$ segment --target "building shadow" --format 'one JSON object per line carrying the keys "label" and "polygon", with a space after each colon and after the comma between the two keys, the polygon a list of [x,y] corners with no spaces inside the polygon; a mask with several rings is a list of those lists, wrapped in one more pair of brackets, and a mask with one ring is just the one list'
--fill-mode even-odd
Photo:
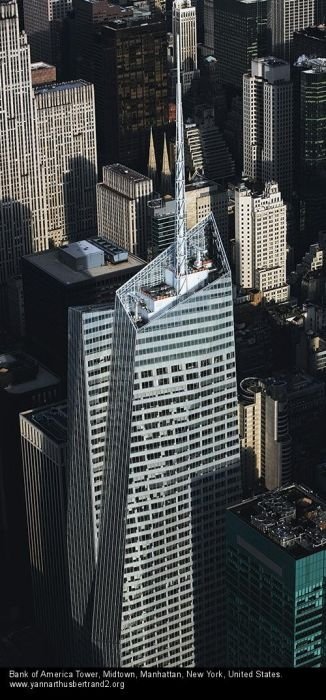
{"label": "building shadow", "polygon": [[36,245],[36,241],[39,237],[37,234],[37,222],[33,220],[32,213],[29,207],[17,201],[8,198],[0,200],[0,326],[1,330],[9,326],[8,294],[7,281],[21,272],[21,260],[23,255],[34,252]]}
{"label": "building shadow", "polygon": [[63,178],[63,187],[64,209],[65,227],[67,240],[71,242],[92,236],[97,235],[96,194],[97,174],[95,166],[89,160],[82,156],[77,156],[68,160],[68,169]]}
{"label": "building shadow", "polygon": [[193,562],[194,639],[195,661],[195,666],[202,667],[212,667],[225,664],[225,536],[224,532],[225,510],[228,504],[226,499],[227,487],[225,474],[217,472],[213,472],[197,476],[192,480],[191,487]]}

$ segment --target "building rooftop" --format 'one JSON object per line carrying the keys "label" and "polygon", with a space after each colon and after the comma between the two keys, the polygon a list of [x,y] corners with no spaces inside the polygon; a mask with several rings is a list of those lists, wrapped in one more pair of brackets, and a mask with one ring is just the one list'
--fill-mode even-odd
{"label": "building rooftop", "polygon": [[148,177],[126,166],[119,163],[114,163],[116,164],[108,165],[103,167],[103,179],[105,179],[105,174],[110,171],[118,174],[128,180],[131,180],[135,182],[141,182],[144,180],[151,180]]}
{"label": "building rooftop", "polygon": [[170,199],[166,200],[162,198],[158,198],[149,201],[148,206],[151,212],[152,216],[156,219],[156,218],[175,217],[175,199]]}
{"label": "building rooftop", "polygon": [[230,269],[218,231],[214,216],[210,214],[192,229],[187,232],[187,251],[186,272],[183,276],[183,292],[177,292],[179,281],[175,276],[175,251],[176,243],[172,244],[118,290],[117,295],[135,325],[139,328],[145,325],[155,317],[164,313],[172,306],[179,303],[184,297],[204,287],[217,278],[229,273]]}
{"label": "building rooftop", "polygon": [[51,439],[60,444],[64,444],[67,440],[67,405],[65,401],[45,408],[41,408],[23,413],[24,418],[37,427]]}
{"label": "building rooftop", "polygon": [[48,63],[42,61],[38,61],[31,64],[31,70],[38,70],[42,69],[55,68],[52,64],[48,64]]}
{"label": "building rooftop", "polygon": [[79,284],[95,278],[105,278],[111,275],[115,275],[120,271],[137,269],[144,264],[143,260],[129,253],[103,237],[99,236],[65,246],[25,256],[27,261],[62,284],[67,285]]}
{"label": "building rooftop", "polygon": [[9,394],[22,394],[34,391],[38,388],[44,388],[60,383],[60,378],[38,363],[36,359],[22,352],[13,351],[9,351],[0,355],[0,388],[4,390]]}
{"label": "building rooftop", "polygon": [[257,530],[265,537],[283,549],[287,550],[288,554],[296,559],[300,559],[326,548],[326,502],[311,491],[300,485],[293,485],[260,495],[227,509],[232,513]]}
{"label": "building rooftop", "polygon": [[61,92],[67,90],[75,89],[86,86],[92,84],[82,79],[77,80],[69,81],[58,83],[52,83],[44,84],[37,86],[35,86],[34,91],[36,95],[48,92]]}
{"label": "building rooftop", "polygon": [[326,26],[325,24],[321,24],[319,25],[306,27],[301,29],[294,32],[294,35],[304,35],[306,36],[315,38],[325,40],[326,34]]}
{"label": "building rooftop", "polygon": [[298,68],[302,68],[305,73],[317,74],[318,73],[326,73],[326,58],[318,57],[309,57],[305,55],[302,55],[296,60],[295,65]]}

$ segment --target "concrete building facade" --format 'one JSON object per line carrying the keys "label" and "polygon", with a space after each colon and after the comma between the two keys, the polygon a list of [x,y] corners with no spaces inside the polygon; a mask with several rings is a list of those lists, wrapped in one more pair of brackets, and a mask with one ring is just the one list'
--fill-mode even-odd
{"label": "concrete building facade", "polygon": [[263,195],[256,195],[243,184],[235,189],[235,231],[236,253],[236,281],[238,286],[244,289],[256,289],[261,291],[267,300],[284,301],[288,299],[289,289],[286,280],[286,206],[283,201],[278,187],[275,182],[267,183]]}
{"label": "concrete building facade", "polygon": [[48,246],[44,193],[44,180],[39,150],[35,109],[31,78],[31,69],[29,49],[26,34],[20,34],[17,1],[11,0],[5,3],[0,3],[0,58],[2,67],[0,133],[0,279],[0,299],[1,315],[4,320],[7,314],[6,301],[6,281],[18,273],[22,255],[44,249]]}
{"label": "concrete building facade", "polygon": [[268,13],[268,26],[271,33],[272,49],[273,54],[288,61],[292,59],[293,34],[294,32],[316,24],[318,19],[317,0],[271,0],[269,4]]}
{"label": "concrete building facade", "polygon": [[36,87],[34,91],[39,140],[40,160],[43,173],[48,235],[49,241],[56,246],[97,234],[96,200],[97,160],[94,93],[94,87],[90,83],[80,80],[66,83],[53,83]]}
{"label": "concrete building facade", "polygon": [[275,180],[279,185],[283,198],[287,201],[292,197],[293,166],[292,161],[292,84],[290,80],[290,65],[281,60],[270,57],[252,60],[251,71],[243,76],[243,174],[252,180],[264,183],[269,180]]}
{"label": "concrete building facade", "polygon": [[153,184],[152,179],[120,164],[103,167],[103,182],[97,186],[98,229],[100,234],[134,254],[138,255],[144,259],[148,258],[147,221],[147,205],[153,194]]}

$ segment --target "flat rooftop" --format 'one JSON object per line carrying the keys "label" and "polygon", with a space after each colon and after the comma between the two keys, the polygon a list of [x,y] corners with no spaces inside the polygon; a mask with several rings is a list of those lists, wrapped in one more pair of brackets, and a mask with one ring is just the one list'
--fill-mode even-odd
{"label": "flat rooftop", "polygon": [[103,174],[110,171],[116,173],[120,175],[126,179],[131,180],[135,182],[140,182],[144,180],[151,180],[148,177],[124,165],[119,163],[114,163],[116,164],[108,165],[103,167]]}
{"label": "flat rooftop", "polygon": [[68,90],[75,89],[86,86],[92,84],[87,81],[80,79],[77,80],[58,83],[51,83],[39,85],[34,87],[34,92],[36,95],[48,92],[60,92]]}
{"label": "flat rooftop", "polygon": [[271,56],[265,56],[267,57],[262,57],[254,58],[253,60],[257,63],[261,63],[266,65],[275,66],[286,66],[289,64],[283,59],[281,59],[277,57]]}
{"label": "flat rooftop", "polygon": [[38,61],[31,64],[31,70],[38,70],[43,69],[54,68],[56,67],[52,65],[54,64],[49,64],[42,61]]}
{"label": "flat rooftop", "polygon": [[326,501],[301,485],[293,484],[293,485],[263,494],[250,499],[228,509],[232,513],[261,533],[262,536],[272,541],[282,549],[286,549],[288,554],[297,560],[303,558],[326,548]]}
{"label": "flat rooftop", "polygon": [[85,270],[75,270],[60,260],[60,248],[57,248],[25,256],[24,259],[44,273],[48,274],[59,283],[65,285],[69,286],[96,279],[105,278],[111,275],[115,275],[120,272],[126,270],[130,271],[139,269],[139,267],[145,264],[143,260],[131,254],[128,254],[128,260],[116,263],[112,263],[107,260],[105,264]]}
{"label": "flat rooftop", "polygon": [[22,394],[55,385],[60,383],[60,378],[38,363],[36,359],[22,352],[10,351],[0,354],[0,387],[9,394],[16,395]]}
{"label": "flat rooftop", "polygon": [[52,440],[59,444],[64,444],[67,440],[67,405],[65,401],[45,408],[41,408],[23,413],[24,418],[37,427]]}

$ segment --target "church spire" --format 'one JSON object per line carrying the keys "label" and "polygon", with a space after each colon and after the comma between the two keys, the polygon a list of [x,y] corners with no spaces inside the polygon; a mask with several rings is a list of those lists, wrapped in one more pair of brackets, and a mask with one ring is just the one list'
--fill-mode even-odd
{"label": "church spire", "polygon": [[167,194],[171,194],[171,172],[169,162],[168,151],[167,146],[166,133],[164,133],[163,154],[162,164],[161,179],[161,192],[162,196]]}
{"label": "church spire", "polygon": [[155,190],[157,175],[157,168],[155,152],[153,134],[152,126],[151,128],[150,133],[149,151],[148,164],[148,177],[152,179],[153,181],[153,187]]}

